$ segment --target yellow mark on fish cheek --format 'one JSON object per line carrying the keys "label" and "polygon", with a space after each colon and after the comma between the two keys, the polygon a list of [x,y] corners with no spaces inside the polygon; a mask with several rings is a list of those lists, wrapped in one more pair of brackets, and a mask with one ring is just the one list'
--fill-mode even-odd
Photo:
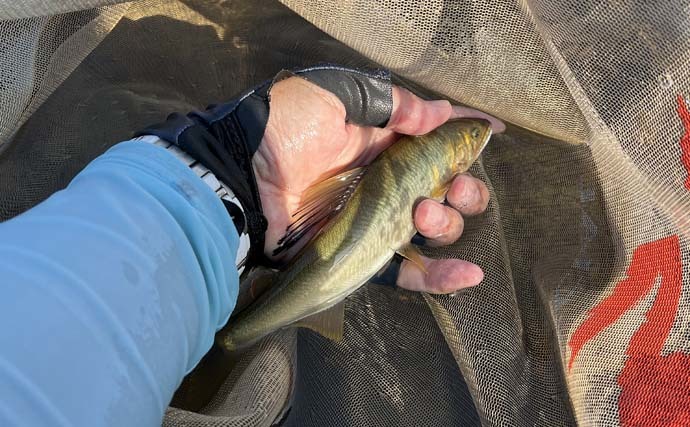
{"label": "yellow mark on fish cheek", "polygon": [[467,133],[465,136],[464,143],[462,147],[461,156],[459,160],[465,167],[469,167],[471,165],[467,164],[471,160],[475,145],[473,140]]}
{"label": "yellow mark on fish cheek", "polygon": [[434,182],[439,182],[441,179],[440,173],[437,165],[432,166],[432,170],[434,178]]}
{"label": "yellow mark on fish cheek", "polygon": [[[443,149],[444,155],[443,159],[444,169],[446,172],[448,169],[448,165],[450,168],[450,170],[455,170],[457,166],[456,161],[456,152],[457,148],[455,144],[451,141],[444,145]],[[442,178],[439,172],[439,177],[437,180],[438,183]]]}

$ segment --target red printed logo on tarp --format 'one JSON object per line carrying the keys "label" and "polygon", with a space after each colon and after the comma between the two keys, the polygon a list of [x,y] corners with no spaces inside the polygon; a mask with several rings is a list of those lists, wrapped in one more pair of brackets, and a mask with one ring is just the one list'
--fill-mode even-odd
{"label": "red printed logo on tarp", "polygon": [[651,308],[647,311],[645,320],[633,335],[626,351],[627,358],[618,380],[621,391],[618,404],[621,424],[638,426],[673,426],[690,425],[690,355],[680,352],[662,355],[662,351],[677,314],[682,287],[682,267],[678,235],[669,237],[639,246],[635,251],[625,279],[616,285],[611,295],[605,298],[590,311],[587,318],[575,331],[568,343],[571,353],[567,369],[570,370],[579,352],[585,344],[610,325],[652,291],[659,277],[659,287]]}

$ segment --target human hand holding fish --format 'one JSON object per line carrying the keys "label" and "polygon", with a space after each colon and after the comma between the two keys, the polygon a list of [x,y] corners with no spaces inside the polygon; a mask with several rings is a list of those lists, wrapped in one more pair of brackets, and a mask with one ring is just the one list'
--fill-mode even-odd
{"label": "human hand holding fish", "polygon": [[[489,191],[481,181],[464,174],[478,157],[493,133],[505,129],[500,121],[478,111],[453,106],[446,100],[426,101],[393,84],[389,70],[358,70],[335,65],[319,65],[299,70],[284,71],[232,101],[183,116],[174,113],[163,123],[148,128],[141,133],[156,135],[181,147],[228,186],[240,206],[228,199],[226,206],[245,243],[246,256],[236,260],[249,276],[243,280],[233,316],[216,338],[230,352],[245,348],[271,332],[290,325],[308,327],[336,340],[343,338],[344,300],[384,268],[396,253],[407,259],[401,263],[395,282],[401,288],[432,293],[449,293],[479,284],[484,274],[477,265],[458,259],[434,260],[424,257],[410,241],[418,231],[433,245],[449,244],[461,237],[464,215],[480,214],[488,205]],[[282,266],[277,272],[257,267],[266,261],[266,256]]]}
{"label": "human hand holding fish", "polygon": [[[228,188],[221,196],[241,238],[235,265],[245,273],[232,317],[215,338],[230,352],[249,346],[270,333],[287,326],[305,326],[336,340],[343,336],[344,300],[382,270],[397,253],[405,258],[395,276],[395,283],[402,288],[430,293],[450,293],[479,284],[484,276],[479,266],[459,259],[434,260],[424,257],[410,241],[419,231],[432,246],[453,243],[463,231],[463,215],[479,214],[488,206],[489,191],[481,181],[464,174],[478,157],[493,133],[505,129],[500,121],[479,111],[453,106],[446,100],[426,101],[393,84],[389,70],[360,70],[327,63],[298,70],[285,70],[233,100],[188,115],[172,114],[165,121],[141,131],[140,135],[154,135],[181,148],[202,165]],[[267,256],[282,268],[274,272],[263,269]]]}
{"label": "human hand holding fish", "polygon": [[[276,83],[271,92],[271,111],[263,140],[254,158],[254,168],[265,214],[268,220],[265,249],[266,254],[274,253],[288,226],[293,222],[306,194],[318,183],[343,171],[366,166],[403,135],[424,135],[453,118],[466,117],[484,118],[490,121],[494,133],[503,131],[505,127],[500,121],[481,112],[467,108],[453,106],[446,100],[425,101],[403,88],[393,86],[393,106],[390,119],[384,128],[358,126],[346,121],[346,108],[334,94],[301,78],[293,77]],[[414,225],[432,246],[454,243],[461,235],[463,228],[463,215],[475,215],[484,211],[489,201],[489,191],[483,182],[466,174],[461,174],[454,179],[448,189],[445,204],[440,200],[426,199],[418,203],[414,211]],[[406,260],[401,263],[397,285],[406,289],[434,293],[449,293],[480,283],[483,277],[481,269],[474,264],[458,259],[433,260],[422,256],[425,272],[413,262]],[[313,227],[278,258],[284,260],[293,256],[319,228]]]}

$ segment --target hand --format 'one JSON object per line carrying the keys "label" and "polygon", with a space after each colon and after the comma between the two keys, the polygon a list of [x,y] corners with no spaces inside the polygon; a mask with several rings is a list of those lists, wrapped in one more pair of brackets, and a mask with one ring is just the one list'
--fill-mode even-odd
{"label": "hand", "polygon": [[[264,212],[269,224],[266,234],[265,252],[270,255],[292,220],[292,215],[298,208],[303,194],[310,186],[344,170],[370,163],[380,153],[396,141],[402,135],[423,135],[454,117],[481,117],[491,119],[494,132],[502,132],[505,126],[501,122],[478,111],[452,106],[446,101],[424,101],[404,89],[393,86],[393,110],[386,128],[364,127],[346,123],[346,108],[334,94],[297,77],[292,77],[276,84],[271,91],[270,115],[261,145],[252,159]],[[425,200],[418,205],[414,213],[414,221],[418,231],[435,245],[454,243],[460,236],[463,228],[463,215],[473,215],[483,212],[488,204],[489,192],[482,182],[467,175],[461,175],[454,180],[447,194],[449,207],[432,200]],[[480,283],[484,273],[474,264],[457,259],[435,260],[424,258],[428,275],[407,260],[402,263],[396,285],[407,289],[436,293],[448,293]],[[287,255],[293,255],[299,248],[295,247]]]}

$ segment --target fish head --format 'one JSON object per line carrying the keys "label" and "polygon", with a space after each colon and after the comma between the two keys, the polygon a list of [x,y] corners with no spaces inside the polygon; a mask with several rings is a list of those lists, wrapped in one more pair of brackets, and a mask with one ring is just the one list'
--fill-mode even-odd
{"label": "fish head", "polygon": [[445,139],[449,144],[449,148],[452,152],[453,164],[453,172],[458,173],[466,171],[475,160],[477,159],[488,142],[492,133],[490,122],[484,119],[473,119],[464,118],[450,120],[440,128],[444,134]]}

